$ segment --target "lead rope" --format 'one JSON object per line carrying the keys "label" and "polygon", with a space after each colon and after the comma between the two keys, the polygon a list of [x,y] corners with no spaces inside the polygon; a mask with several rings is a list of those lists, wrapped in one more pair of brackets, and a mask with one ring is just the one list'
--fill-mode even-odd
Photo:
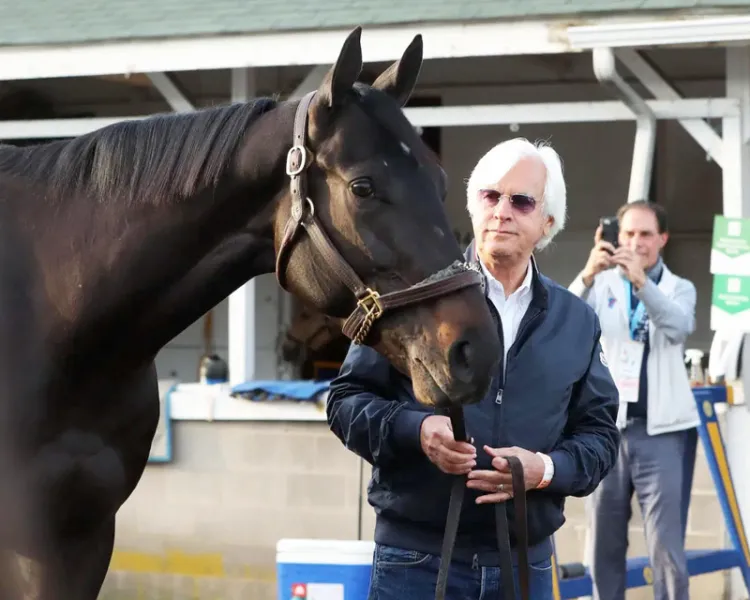
{"label": "lead rope", "polygon": [[[529,600],[528,538],[524,472],[522,464],[516,456],[507,457],[512,475],[512,485],[515,514],[515,532],[519,550],[518,556],[520,600]],[[447,578],[457,535],[467,475],[456,475],[452,484],[435,595],[435,600],[446,600]],[[516,596],[506,506],[505,502],[495,504],[496,532],[505,600],[515,600]],[[452,406],[449,413],[455,441],[468,441],[463,410],[461,406]]]}
{"label": "lead rope", "polygon": [[[466,475],[456,475],[451,488],[448,512],[441,555],[441,559],[436,587],[436,600],[445,600],[447,585],[447,579],[458,528],[467,477]],[[454,437],[455,441],[468,441],[462,406],[452,406],[449,412]]]}

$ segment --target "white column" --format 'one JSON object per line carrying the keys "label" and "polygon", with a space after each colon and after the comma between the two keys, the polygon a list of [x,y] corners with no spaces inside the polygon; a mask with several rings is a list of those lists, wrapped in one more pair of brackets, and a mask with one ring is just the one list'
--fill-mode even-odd
{"label": "white column", "polygon": [[239,288],[229,296],[228,307],[228,354],[229,376],[231,384],[241,383],[254,378],[255,354],[255,281],[250,281]]}
{"label": "white column", "polygon": [[750,217],[750,79],[750,47],[734,47],[726,49],[726,93],[728,98],[739,100],[741,113],[736,117],[724,117],[722,124],[724,145],[723,188],[723,208],[725,216],[740,217]]}
{"label": "white column", "polygon": [[[251,280],[230,294],[228,301],[228,359],[230,383],[235,384],[250,380],[256,377],[255,372],[256,360],[255,356],[256,340],[255,315],[256,301],[256,280]],[[231,102],[243,102],[255,95],[255,72],[251,69],[231,69]]]}
{"label": "white column", "polygon": [[646,102],[623,78],[617,71],[615,55],[611,48],[595,48],[592,53],[594,71],[599,82],[610,88],[633,113],[636,117],[636,131],[635,135],[628,195],[628,203],[648,198],[651,184],[656,137],[656,129],[657,123],[656,116]]}
{"label": "white column", "polygon": [[191,112],[196,109],[185,94],[176,83],[173,77],[166,73],[160,72],[153,72],[146,75],[156,89],[160,92],[172,109],[176,112]]}
{"label": "white column", "polygon": [[[750,218],[750,47],[731,47],[726,49],[726,96],[740,101],[740,115],[735,118],[723,118],[724,161],[723,172],[723,211],[726,216]],[[728,462],[733,478],[738,503],[746,534],[750,536],[750,480],[747,459],[750,454],[750,399],[747,394],[750,389],[750,362],[743,360],[742,384],[745,391],[745,404],[728,407],[723,431]],[[737,569],[732,569],[729,581],[729,597],[733,600],[739,600],[749,598],[742,578]],[[750,351],[750,337],[746,333],[744,352]]]}

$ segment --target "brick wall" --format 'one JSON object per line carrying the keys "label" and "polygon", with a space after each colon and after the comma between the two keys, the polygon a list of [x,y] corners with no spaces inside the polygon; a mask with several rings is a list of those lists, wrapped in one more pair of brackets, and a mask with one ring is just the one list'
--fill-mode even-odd
{"label": "brick wall", "polygon": [[[369,471],[354,455],[346,450],[323,423],[202,422],[174,421],[175,463],[148,467],[141,483],[118,515],[116,550],[102,600],[233,599],[275,600],[275,548],[277,540],[284,537],[350,539],[372,539],[374,514],[365,497]],[[703,455],[700,449],[690,516],[688,547],[693,548],[721,548],[724,527]],[[567,506],[567,522],[556,538],[560,562],[581,561],[585,528],[584,500],[572,499]],[[722,598],[724,586],[722,573],[693,578],[692,597],[708,600]],[[645,551],[639,510],[634,506],[630,555],[642,555]],[[628,599],[650,597],[648,589],[629,591]]]}
{"label": "brick wall", "polygon": [[173,422],[175,463],[148,467],[139,486],[118,515],[116,553],[106,585],[105,600],[139,598],[160,599],[157,590],[167,598],[207,598],[269,600],[275,598],[275,544],[280,537],[356,539],[359,519],[359,460],[343,448],[322,423],[192,422]]}
{"label": "brick wall", "polygon": [[[275,544],[284,537],[350,539],[372,539],[374,515],[364,496],[370,468],[359,461],[329,432],[325,423],[203,422],[174,421],[174,463],[148,467],[138,488],[118,515],[116,550],[101,599],[106,600],[196,600],[275,599]],[[723,524],[704,458],[699,452],[688,537],[689,548],[721,548]],[[584,501],[573,499],[567,504],[567,522],[556,538],[560,562],[581,561],[585,528]],[[724,586],[722,573],[693,578],[691,597],[707,600],[722,598]],[[631,555],[642,555],[645,551],[639,510],[635,507],[631,533]],[[648,588],[629,592],[628,599],[649,598]]]}

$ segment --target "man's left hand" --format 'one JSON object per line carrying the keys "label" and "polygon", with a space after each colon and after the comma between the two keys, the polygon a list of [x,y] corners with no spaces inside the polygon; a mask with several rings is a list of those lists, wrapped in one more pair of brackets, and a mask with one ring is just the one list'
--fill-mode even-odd
{"label": "man's left hand", "polygon": [[502,448],[495,449],[485,445],[483,450],[493,457],[492,462],[493,470],[474,470],[468,473],[467,488],[489,492],[476,498],[477,504],[504,502],[512,497],[512,477],[509,464],[505,457],[510,456],[516,456],[520,461],[523,467],[526,490],[535,489],[542,480],[545,469],[544,461],[535,453],[518,447]]}
{"label": "man's left hand", "polygon": [[612,258],[613,262],[621,267],[625,275],[635,288],[639,289],[645,284],[646,278],[645,272],[641,265],[639,257],[629,249],[621,246],[616,251]]}

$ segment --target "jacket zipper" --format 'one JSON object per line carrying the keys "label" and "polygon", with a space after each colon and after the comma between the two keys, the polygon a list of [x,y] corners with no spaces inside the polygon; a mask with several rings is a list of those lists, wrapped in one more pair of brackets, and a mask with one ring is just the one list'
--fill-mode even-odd
{"label": "jacket zipper", "polygon": [[[493,447],[501,447],[501,434],[503,427],[503,397],[506,379],[505,374],[509,369],[512,356],[517,348],[518,342],[529,327],[535,321],[541,316],[543,311],[536,309],[532,309],[533,313],[527,311],[521,323],[515,340],[509,349],[506,356],[503,360],[503,372],[500,373],[501,381],[495,400],[497,407],[493,421]],[[500,325],[500,332],[503,336],[502,326],[502,322],[498,314],[498,318]]]}
{"label": "jacket zipper", "polygon": [[500,414],[502,410],[502,405],[505,382],[505,375],[504,373],[507,368],[505,361],[504,334],[502,320],[493,303],[488,299],[489,308],[496,319],[497,327],[502,347],[501,351],[503,352],[502,362],[500,371],[498,375],[498,386],[495,399],[496,408],[493,412],[492,431],[491,442],[492,447],[499,447]]}

